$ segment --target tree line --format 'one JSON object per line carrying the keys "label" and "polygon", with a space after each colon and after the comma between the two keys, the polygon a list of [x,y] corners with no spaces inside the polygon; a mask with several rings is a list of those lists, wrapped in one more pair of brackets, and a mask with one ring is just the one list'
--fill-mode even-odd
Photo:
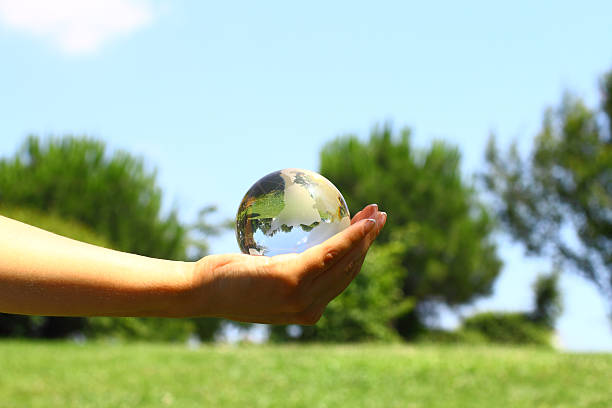
{"label": "tree line", "polygon": [[[594,284],[612,307],[612,72],[601,79],[602,102],[600,107],[589,107],[577,97],[567,94],[558,106],[546,112],[529,157],[521,157],[515,144],[501,152],[493,134],[485,151],[486,167],[475,179],[466,179],[461,172],[461,155],[457,148],[439,140],[422,149],[413,146],[410,128],[395,132],[389,124],[375,127],[366,141],[354,135],[340,136],[321,149],[319,171],[341,190],[352,213],[374,201],[389,214],[389,221],[366,260],[362,271],[344,293],[331,303],[319,323],[296,331],[280,325],[271,328],[272,341],[345,341],[423,339],[451,341],[474,340],[545,344],[561,308],[557,282],[560,273],[577,273]],[[215,211],[214,205],[203,208],[197,220],[188,224],[179,220],[176,208],[165,214],[161,210],[162,192],[153,169],[147,168],[143,159],[123,151],[109,153],[103,141],[73,136],[44,139],[30,135],[14,156],[0,159],[0,214],[84,241],[147,256],[181,260],[195,259],[208,253],[207,240],[227,226],[209,224],[206,216]],[[468,304],[490,293],[502,267],[493,235],[499,228],[523,245],[527,254],[548,257],[551,269],[537,278],[534,287],[534,307],[523,313],[487,313],[467,319],[454,333],[434,331],[426,323],[443,304],[452,308]],[[0,314],[0,336],[62,337],[75,333],[174,340],[196,333],[204,340],[211,339],[221,325],[217,319],[71,318],[21,316]]]}

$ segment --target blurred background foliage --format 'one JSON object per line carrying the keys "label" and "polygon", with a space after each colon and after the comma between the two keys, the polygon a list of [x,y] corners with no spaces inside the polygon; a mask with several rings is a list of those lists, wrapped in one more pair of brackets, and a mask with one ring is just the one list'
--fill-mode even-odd
{"label": "blurred background foliage", "polygon": [[122,151],[108,155],[104,142],[84,137],[80,138],[72,136],[42,140],[34,136],[29,136],[14,157],[0,160],[0,204],[30,208],[78,221],[109,241],[114,249],[143,255],[174,259],[185,259],[187,230],[179,221],[175,209],[165,216],[161,214],[162,190],[157,186],[155,172],[145,168],[143,159]]}
{"label": "blurred background foliage", "polygon": [[517,241],[523,243],[528,254],[549,257],[552,263],[552,267],[578,273],[596,286],[608,302],[612,318],[612,71],[601,80],[602,105],[600,109],[591,109],[577,98],[568,93],[557,108],[548,109],[544,116],[541,131],[535,137],[533,150],[526,160],[520,156],[515,142],[504,155],[499,150],[492,135],[486,151],[487,169],[483,176],[486,188],[494,198],[492,205],[503,228]]}
{"label": "blurred background foliage", "polygon": [[[376,126],[366,141],[350,134],[331,141],[321,149],[321,170],[344,194],[352,214],[373,201],[390,214],[388,223],[366,260],[362,272],[343,294],[333,301],[317,325],[303,328],[272,326],[270,332],[272,341],[319,341],[330,342],[415,340],[441,342],[487,342],[551,346],[555,321],[561,312],[561,296],[558,286],[559,275],[567,270],[577,272],[593,283],[612,304],[612,72],[602,79],[602,107],[591,109],[578,99],[567,95],[558,107],[545,112],[541,131],[534,138],[534,150],[527,159],[521,158],[515,145],[501,154],[493,136],[486,151],[487,167],[477,178],[467,179],[461,175],[459,149],[439,141],[425,148],[417,148],[411,143],[410,128],[395,132],[390,125]],[[108,152],[103,142],[86,137],[67,136],[43,139],[30,135],[14,156],[0,159],[0,214],[62,235],[101,246],[154,257],[182,260],[198,259],[208,253],[208,241],[232,223],[210,224],[206,218],[217,210],[214,206],[204,206],[194,222],[181,221],[175,209],[161,213],[162,192],[157,184],[155,170],[147,167],[143,159],[122,151]],[[68,318],[6,315],[0,315],[0,336],[57,338],[79,333],[87,336],[182,341],[195,334],[202,340],[212,340],[222,324],[218,319]],[[537,277],[533,288],[533,309],[522,312],[484,312],[465,318],[455,331],[436,330],[426,324],[442,304],[454,309],[490,294],[502,267],[493,235],[496,230],[505,231],[524,245],[527,253],[550,258],[552,272]]]}
{"label": "blurred background foliage", "polygon": [[[104,142],[86,137],[67,136],[42,140],[35,136],[29,136],[14,156],[0,160],[0,214],[71,238],[114,249],[152,257],[180,260],[185,260],[190,256],[204,256],[207,249],[206,235],[215,235],[221,227],[207,223],[206,216],[216,209],[210,206],[203,208],[198,219],[192,224],[181,223],[174,208],[166,216],[161,212],[162,192],[157,184],[155,170],[146,168],[144,159],[122,151],[108,152]],[[220,325],[218,319],[195,319],[175,320],[132,318],[121,319],[101,318],[92,319],[49,317],[30,317],[1,315],[0,320],[0,335],[45,337],[50,338],[62,337],[78,332],[93,335],[164,339],[183,339],[194,331],[208,340]]]}
{"label": "blurred background foliage", "polygon": [[436,311],[435,304],[442,303],[453,306],[469,303],[479,296],[488,295],[501,267],[491,235],[494,224],[486,209],[479,201],[476,190],[462,178],[460,168],[460,153],[456,148],[441,142],[434,143],[430,148],[420,150],[412,146],[408,128],[394,136],[390,126],[373,129],[368,142],[362,142],[355,136],[342,137],[325,146],[321,154],[321,172],[335,183],[347,198],[350,211],[354,213],[370,202],[375,202],[391,215],[389,224],[379,238],[378,245],[385,246],[391,243],[398,246],[395,250],[400,272],[399,286],[404,297],[411,298],[415,306],[395,317],[392,323],[402,337],[411,338],[425,327],[424,320]]}

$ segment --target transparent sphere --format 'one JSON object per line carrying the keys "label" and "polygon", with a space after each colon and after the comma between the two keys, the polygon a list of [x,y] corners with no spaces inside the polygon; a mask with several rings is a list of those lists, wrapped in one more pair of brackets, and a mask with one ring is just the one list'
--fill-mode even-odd
{"label": "transparent sphere", "polygon": [[350,225],[350,215],[343,196],[331,182],[318,173],[300,169],[285,169],[268,174],[259,180],[248,190],[239,207],[236,219],[236,235],[241,251],[246,254],[271,256],[288,253],[301,252],[324,241]]}

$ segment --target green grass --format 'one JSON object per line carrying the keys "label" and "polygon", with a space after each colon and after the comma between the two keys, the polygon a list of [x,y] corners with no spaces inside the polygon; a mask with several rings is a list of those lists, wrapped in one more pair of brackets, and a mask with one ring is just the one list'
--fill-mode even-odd
{"label": "green grass", "polygon": [[519,407],[612,407],[612,354],[567,354],[544,350],[520,348],[382,345],[328,346],[204,346],[193,351],[181,345],[89,343],[82,345],[66,342],[57,343],[6,341],[0,343],[0,407],[151,407],[160,406],[189,407]]}

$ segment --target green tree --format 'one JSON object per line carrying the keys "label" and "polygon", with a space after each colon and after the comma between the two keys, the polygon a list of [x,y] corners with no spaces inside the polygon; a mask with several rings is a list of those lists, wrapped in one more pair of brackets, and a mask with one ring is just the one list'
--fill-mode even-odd
{"label": "green tree", "polygon": [[486,154],[488,166],[483,178],[488,189],[492,194],[495,207],[502,224],[514,239],[524,244],[528,254],[548,257],[563,270],[570,270],[578,273],[596,285],[612,306],[612,72],[602,80],[603,103],[600,109],[590,109],[580,99],[566,94],[558,108],[546,110],[541,131],[535,137],[533,150],[528,159],[522,159],[514,142],[505,155],[499,152],[493,135],[490,139]]}
{"label": "green tree", "polygon": [[77,221],[87,226],[109,241],[115,249],[148,256],[179,260],[186,258],[187,230],[179,221],[175,210],[165,216],[161,214],[162,193],[156,182],[155,172],[146,170],[143,160],[120,150],[110,155],[103,142],[87,138],[68,137],[52,138],[42,141],[37,137],[30,135],[14,157],[0,160],[0,205],[21,206],[36,209]]}
{"label": "green tree", "polygon": [[[103,142],[94,139],[74,137],[52,138],[42,141],[37,137],[30,135],[13,158],[0,159],[0,213],[19,220],[68,237],[124,251],[153,257],[182,260],[205,256],[208,250],[206,238],[219,232],[219,227],[206,221],[205,217],[214,211],[214,207],[203,208],[195,225],[185,225],[180,222],[175,210],[164,216],[161,210],[162,191],[157,184],[155,171],[146,169],[143,159],[122,151],[110,153]],[[157,319],[128,318],[124,319],[101,318],[91,319],[0,315],[0,335],[61,337],[75,331],[86,331],[92,334],[126,336],[149,336],[156,332],[155,338],[164,339],[194,331],[204,339],[211,339],[219,324],[218,319],[199,319],[168,321]]]}
{"label": "green tree", "polygon": [[[321,153],[321,173],[331,180],[343,194],[352,213],[373,201],[389,214],[388,223],[375,244],[381,247],[394,246],[392,253],[397,258],[398,272],[397,287],[388,289],[387,297],[399,288],[401,295],[395,304],[399,304],[403,298],[415,306],[401,309],[401,314],[392,318],[395,327],[403,337],[411,338],[423,327],[424,319],[434,313],[436,308],[431,306],[442,303],[452,306],[469,303],[479,296],[490,294],[493,283],[499,273],[501,264],[491,237],[493,223],[487,211],[479,201],[475,189],[460,176],[460,155],[457,149],[437,141],[427,150],[414,149],[410,142],[410,131],[405,129],[395,137],[390,126],[373,129],[368,141],[363,142],[355,136],[340,137],[324,146]],[[362,285],[374,284],[378,276],[368,271],[373,266],[366,264],[362,275],[369,280]],[[351,285],[344,296],[348,298],[360,287]],[[385,319],[391,316],[371,314],[370,319]],[[346,307],[336,313],[350,313]]]}
{"label": "green tree", "polygon": [[533,309],[529,317],[534,322],[552,329],[557,319],[561,315],[562,309],[562,305],[561,294],[559,288],[559,271],[556,270],[548,274],[540,274],[536,279],[533,285],[534,295],[534,304]]}
{"label": "green tree", "polygon": [[75,220],[34,209],[25,207],[0,206],[0,215],[52,232],[56,234],[71,238],[79,241],[107,248],[113,248],[108,240],[95,233],[92,229]]}

